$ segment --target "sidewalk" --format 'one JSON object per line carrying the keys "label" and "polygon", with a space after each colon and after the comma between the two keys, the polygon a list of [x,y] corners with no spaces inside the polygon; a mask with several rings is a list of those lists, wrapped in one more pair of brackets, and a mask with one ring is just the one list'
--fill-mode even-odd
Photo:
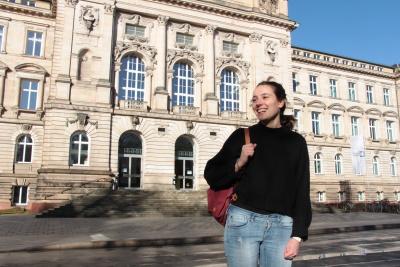
{"label": "sidewalk", "polygon": [[[211,217],[204,217],[134,218],[36,218],[30,215],[2,215],[0,219],[0,253],[19,251],[41,251],[63,249],[94,248],[128,247],[133,246],[150,246],[196,244],[222,242],[223,238],[223,228]],[[400,228],[400,215],[380,213],[345,213],[341,214],[314,214],[312,224],[310,228],[310,236],[322,234],[396,228]]]}

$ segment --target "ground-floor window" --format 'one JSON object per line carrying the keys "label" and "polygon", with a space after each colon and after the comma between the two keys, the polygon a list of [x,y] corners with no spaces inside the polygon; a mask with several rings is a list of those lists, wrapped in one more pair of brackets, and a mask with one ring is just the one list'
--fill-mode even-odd
{"label": "ground-floor window", "polygon": [[194,185],[194,168],[193,147],[192,140],[187,136],[182,136],[177,139],[175,146],[175,177],[174,182],[176,189],[193,189]]}
{"label": "ground-floor window", "polygon": [[13,196],[12,203],[15,205],[26,205],[28,202],[28,187],[26,186],[14,186],[13,189]]}

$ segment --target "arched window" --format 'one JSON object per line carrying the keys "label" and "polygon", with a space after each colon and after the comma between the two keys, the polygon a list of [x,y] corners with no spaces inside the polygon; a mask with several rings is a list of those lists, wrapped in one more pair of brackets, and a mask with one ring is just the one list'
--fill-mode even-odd
{"label": "arched window", "polygon": [[121,64],[122,62],[119,80],[119,100],[129,100],[144,101],[145,70],[145,66],[142,60],[138,57],[134,55],[130,55],[123,58]]}
{"label": "arched window", "polygon": [[79,131],[80,132],[76,132],[71,136],[70,147],[70,165],[88,165],[89,151],[89,140],[85,132]]}
{"label": "arched window", "polygon": [[397,176],[397,169],[396,158],[394,157],[393,156],[390,160],[390,170],[391,176]]}
{"label": "arched window", "polygon": [[32,139],[30,135],[22,135],[18,138],[17,142],[16,155],[16,162],[21,163],[31,163],[32,159],[32,150],[33,144]]}
{"label": "arched window", "polygon": [[379,158],[376,156],[374,156],[373,159],[373,167],[372,165],[373,169],[373,174],[375,175],[379,175]]}
{"label": "arched window", "polygon": [[188,64],[184,63],[176,63],[173,68],[173,87],[172,106],[194,106],[194,83],[195,85],[193,71],[192,67]]}
{"label": "arched window", "polygon": [[338,175],[342,174],[342,155],[340,154],[336,154],[334,159],[335,161],[335,173]]}
{"label": "arched window", "polygon": [[322,174],[322,158],[321,153],[316,153],[314,156],[314,170],[315,174]]}
{"label": "arched window", "polygon": [[220,111],[239,111],[239,94],[240,88],[238,75],[232,70],[224,69],[221,74],[220,97]]}

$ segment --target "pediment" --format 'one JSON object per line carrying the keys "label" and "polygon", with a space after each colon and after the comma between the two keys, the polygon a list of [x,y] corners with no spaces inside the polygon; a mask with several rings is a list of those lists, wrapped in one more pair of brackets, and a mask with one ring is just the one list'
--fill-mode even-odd
{"label": "pediment", "polygon": [[364,112],[364,110],[360,107],[356,106],[352,106],[348,108],[347,111],[348,112],[358,113],[363,114]]}
{"label": "pediment", "polygon": [[309,107],[314,107],[319,108],[326,109],[326,105],[322,102],[317,100],[315,100],[310,102],[306,105]]}
{"label": "pediment", "polygon": [[24,72],[33,73],[46,74],[47,72],[44,68],[36,64],[30,63],[23,63],[25,64],[21,64],[15,67],[15,71],[18,72]]}
{"label": "pediment", "polygon": [[366,110],[366,114],[371,115],[376,115],[381,116],[382,114],[382,112],[377,109],[373,108]]}
{"label": "pediment", "polygon": [[335,104],[332,104],[329,106],[328,107],[329,110],[336,110],[344,112],[346,111],[346,108],[342,105],[338,103],[333,103]]}
{"label": "pediment", "polygon": [[382,114],[384,117],[389,117],[398,118],[398,114],[396,112],[392,111],[387,111]]}
{"label": "pediment", "polygon": [[304,101],[301,99],[297,97],[294,97],[293,99],[294,105],[299,105],[303,107],[307,106],[306,105],[305,101]]}

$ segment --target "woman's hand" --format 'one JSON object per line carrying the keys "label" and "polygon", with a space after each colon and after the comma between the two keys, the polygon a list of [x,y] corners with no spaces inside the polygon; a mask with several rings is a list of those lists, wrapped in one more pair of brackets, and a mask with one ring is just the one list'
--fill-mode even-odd
{"label": "woman's hand", "polygon": [[253,156],[256,145],[251,143],[249,144],[243,145],[242,148],[240,157],[237,161],[235,165],[235,172],[239,171],[247,162],[249,157]]}
{"label": "woman's hand", "polygon": [[293,260],[298,254],[300,246],[300,242],[292,238],[288,241],[288,242],[285,249],[284,254],[284,258],[287,260]]}

